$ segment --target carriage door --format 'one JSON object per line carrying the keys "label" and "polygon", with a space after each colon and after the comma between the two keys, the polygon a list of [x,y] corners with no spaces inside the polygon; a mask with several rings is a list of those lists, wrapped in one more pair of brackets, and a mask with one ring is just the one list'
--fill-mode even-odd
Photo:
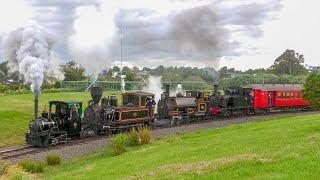
{"label": "carriage door", "polygon": [[274,92],[270,91],[268,93],[268,104],[269,108],[272,108],[273,106],[273,93]]}

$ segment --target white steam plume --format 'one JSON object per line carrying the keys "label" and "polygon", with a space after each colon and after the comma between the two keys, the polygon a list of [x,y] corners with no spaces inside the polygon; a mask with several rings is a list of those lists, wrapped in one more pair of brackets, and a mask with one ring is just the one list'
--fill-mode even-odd
{"label": "white steam plume", "polygon": [[[110,66],[111,60],[108,46],[111,41],[114,32],[115,26],[113,22],[113,14],[116,12],[112,12],[110,8],[105,8],[102,4],[99,8],[93,5],[89,6],[78,7],[76,12],[78,17],[75,21],[73,26],[74,30],[74,33],[69,39],[68,45],[70,54],[76,62],[87,68],[96,76],[102,70]],[[103,10],[100,9],[103,8]]]}
{"label": "white steam plume", "polygon": [[153,76],[149,76],[147,84],[147,86],[143,88],[143,91],[150,92],[155,94],[155,99],[156,103],[160,100],[162,92],[163,92],[162,88],[161,77]]}
{"label": "white steam plume", "polygon": [[39,95],[45,76],[51,76],[47,73],[50,68],[51,51],[54,42],[52,36],[47,33],[43,28],[39,26],[34,25],[23,28],[19,28],[16,30],[9,33],[5,38],[3,44],[3,53],[5,60],[9,60],[10,70],[14,71],[18,70],[22,74],[23,74],[25,79],[25,83],[31,83],[31,89],[35,95]]}

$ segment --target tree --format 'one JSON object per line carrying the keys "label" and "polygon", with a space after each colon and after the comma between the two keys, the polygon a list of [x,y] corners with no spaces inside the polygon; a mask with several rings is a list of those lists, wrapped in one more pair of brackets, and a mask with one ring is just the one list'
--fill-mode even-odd
{"label": "tree", "polygon": [[126,77],[125,79],[128,81],[135,81],[136,79],[135,80],[135,75],[133,71],[127,66],[124,66],[122,70],[122,74],[127,76]]}
{"label": "tree", "polygon": [[63,65],[60,65],[61,68],[63,73],[64,73],[65,79],[63,80],[68,81],[80,81],[85,79],[85,74],[84,76],[85,69],[80,65],[73,61],[70,61]]}
{"label": "tree", "polygon": [[240,72],[241,71],[236,71],[235,68],[229,68],[229,70],[227,66],[225,66],[223,67],[219,70],[220,77],[223,78],[228,78],[235,74]]}
{"label": "tree", "polygon": [[7,61],[0,63],[0,72],[1,70],[4,76],[2,81],[5,80],[9,79],[15,81],[15,82],[19,82],[21,80],[22,83],[24,79],[24,78],[18,71],[10,72],[8,64],[8,61]]}
{"label": "tree", "polygon": [[308,100],[310,101],[312,107],[319,109],[320,107],[320,73],[311,73],[308,77],[304,85],[303,93],[303,97]]}
{"label": "tree", "polygon": [[1,63],[0,64],[0,71],[2,71],[2,72],[6,78],[7,74],[8,76],[9,70],[8,65],[8,61],[6,61]]}
{"label": "tree", "polygon": [[5,74],[0,68],[0,85],[5,79]]}
{"label": "tree", "polygon": [[297,53],[293,50],[290,50],[288,49],[280,55],[274,62],[274,63],[270,68],[272,72],[279,75],[279,74],[298,75],[306,74],[309,71],[304,67],[303,62],[304,64],[304,56],[301,54]]}

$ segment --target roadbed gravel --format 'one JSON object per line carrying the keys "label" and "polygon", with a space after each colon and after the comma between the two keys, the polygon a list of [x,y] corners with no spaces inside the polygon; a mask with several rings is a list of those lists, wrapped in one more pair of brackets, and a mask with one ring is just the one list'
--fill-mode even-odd
{"label": "roadbed gravel", "polygon": [[[208,129],[213,129],[225,127],[229,125],[246,123],[258,121],[273,120],[282,117],[305,115],[319,113],[317,112],[299,112],[297,113],[284,113],[270,114],[258,116],[259,115],[248,116],[219,120],[208,120],[200,122],[188,124],[183,124],[175,126],[170,127],[166,127],[156,128],[152,130],[153,137],[155,139],[173,135],[178,134]],[[107,136],[99,136],[98,138],[92,139],[83,143],[74,144],[70,145],[60,145],[52,147],[40,149],[40,150],[32,154],[29,154],[12,159],[8,160],[12,163],[15,163],[23,159],[44,160],[47,154],[54,153],[59,154],[63,160],[68,160],[73,158],[82,157],[86,156],[97,151],[107,148],[110,138]]]}

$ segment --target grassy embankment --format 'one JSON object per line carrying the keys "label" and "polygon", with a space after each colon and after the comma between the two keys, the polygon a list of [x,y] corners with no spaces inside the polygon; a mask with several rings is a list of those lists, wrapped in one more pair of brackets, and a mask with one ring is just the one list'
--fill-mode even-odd
{"label": "grassy embankment", "polygon": [[320,175],[320,114],[300,116],[290,116],[277,119],[238,125],[232,125],[225,128],[178,135],[153,141],[151,144],[133,148],[119,156],[111,156],[110,153],[102,152],[68,162],[65,162],[56,167],[48,167],[41,177],[51,179],[131,179],[164,179],[224,179],[245,178],[264,179],[268,178],[303,179],[319,179]]}
{"label": "grassy embankment", "polygon": [[[33,118],[33,94],[19,94],[17,95],[0,95],[0,148],[11,146],[19,145],[24,143],[24,134],[27,130],[28,124]],[[40,95],[39,104],[39,109],[40,111],[44,109],[46,104],[48,104],[48,101],[54,100],[71,101],[71,100],[78,101],[82,101],[85,107],[87,105],[87,101],[91,99],[90,93],[86,92],[66,92],[64,93],[45,93]],[[116,92],[105,92],[104,95],[110,95]],[[119,95],[119,91],[117,94]]]}

